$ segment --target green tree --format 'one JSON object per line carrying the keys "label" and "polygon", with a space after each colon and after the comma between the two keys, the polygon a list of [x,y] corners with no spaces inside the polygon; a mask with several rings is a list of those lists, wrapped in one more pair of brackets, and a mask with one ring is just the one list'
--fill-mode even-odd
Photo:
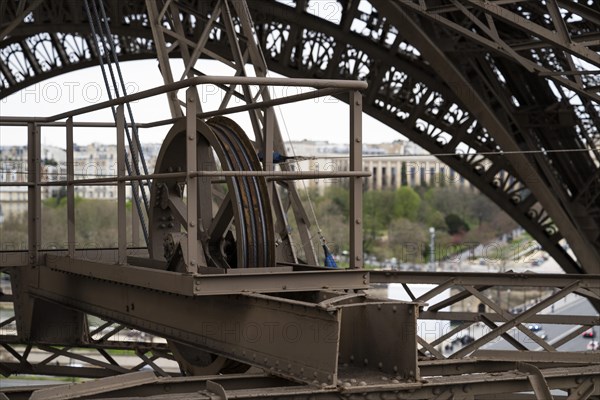
{"label": "green tree", "polygon": [[421,205],[421,198],[414,190],[408,187],[400,187],[395,193],[394,197],[393,214],[394,218],[406,218],[414,222],[417,219],[419,210]]}
{"label": "green tree", "polygon": [[392,251],[392,255],[403,262],[423,262],[422,255],[427,242],[427,230],[425,226],[417,222],[411,221],[405,218],[399,218],[393,220],[390,224],[388,230],[388,244]]}
{"label": "green tree", "polygon": [[395,193],[392,191],[366,191],[363,196],[363,215],[364,249],[366,253],[371,253],[377,241],[385,231],[393,218],[393,214],[395,199]]}
{"label": "green tree", "polygon": [[349,193],[348,189],[338,186],[330,186],[323,197],[331,199],[329,210],[342,215],[346,218],[349,212]]}
{"label": "green tree", "polygon": [[447,226],[448,233],[452,235],[460,233],[467,233],[470,229],[469,225],[461,218],[455,214],[449,214],[445,217],[445,221]]}
{"label": "green tree", "polygon": [[406,186],[408,185],[407,174],[407,169],[406,162],[402,162],[401,167],[401,173],[400,171],[401,177],[401,186]]}

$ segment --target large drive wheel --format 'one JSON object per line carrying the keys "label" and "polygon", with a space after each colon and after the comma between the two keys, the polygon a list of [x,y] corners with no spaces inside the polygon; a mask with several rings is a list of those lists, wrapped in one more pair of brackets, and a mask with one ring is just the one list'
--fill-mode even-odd
{"label": "large drive wheel", "polygon": [[[265,177],[245,177],[216,178],[199,177],[197,198],[199,222],[194,225],[198,227],[199,250],[204,256],[207,267],[232,268],[269,267],[275,265],[274,248],[274,232],[269,199]],[[197,120],[197,171],[257,171],[262,169],[252,144],[241,128],[233,121],[224,117],[215,117],[206,122]],[[150,258],[169,261],[176,256],[177,245],[188,226],[186,214],[187,204],[186,178],[157,178],[153,183],[150,216]],[[179,120],[172,128],[165,140],[157,160],[155,172],[162,173],[186,171],[186,143],[185,120]]]}
{"label": "large drive wheel", "polygon": [[[198,251],[205,267],[228,268],[270,267],[275,265],[274,234],[270,204],[265,177],[199,177],[197,194],[198,236]],[[185,177],[156,178],[152,184],[151,205],[149,218],[150,234],[149,250],[151,259],[166,260],[168,269],[183,272],[194,272],[193,266],[187,265],[181,251],[188,225],[187,216],[187,199],[189,195]],[[216,117],[205,122],[197,120],[197,154],[196,171],[257,171],[262,169],[252,143],[238,125],[228,118]],[[249,366],[170,340],[170,346],[183,371],[191,375],[245,371]],[[174,124],[164,141],[157,160],[155,173],[186,172],[186,120],[180,120]]]}

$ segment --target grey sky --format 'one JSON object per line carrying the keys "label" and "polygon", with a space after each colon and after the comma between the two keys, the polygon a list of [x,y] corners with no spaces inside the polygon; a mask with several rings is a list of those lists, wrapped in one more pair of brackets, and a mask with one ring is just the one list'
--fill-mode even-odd
{"label": "grey sky", "polygon": [[[47,116],[99,102],[107,99],[107,91],[104,85],[99,67],[93,67],[53,78],[27,88],[0,101],[0,114],[4,116]],[[291,140],[326,140],[332,142],[348,142],[348,105],[333,98],[327,97],[281,107],[277,113],[285,140],[288,139],[283,125],[287,126]],[[130,93],[155,87],[163,83],[155,60],[120,63],[129,94]],[[169,118],[170,116],[165,94],[143,101],[131,104],[136,122],[146,122]],[[363,115],[363,135],[365,143],[391,142],[403,136],[371,117]],[[113,132],[107,129],[76,128],[75,133],[75,141],[80,144],[95,142],[112,143],[116,140]],[[0,145],[21,145],[26,144],[25,128],[0,127]],[[212,85],[200,88],[200,95],[204,110],[217,109],[224,93]],[[43,143],[64,147],[65,140],[64,129],[54,128],[43,128]],[[140,131],[143,142],[160,142],[169,129],[165,127]],[[204,73],[217,75],[231,75],[227,68],[218,62],[204,61],[200,63]],[[110,113],[106,110],[75,119],[76,121],[91,120],[113,121]],[[273,98],[299,93],[300,88],[277,88],[272,91]],[[249,120],[245,114],[240,114],[233,117],[251,136],[251,130]],[[181,61],[172,60],[174,75],[181,73]],[[281,114],[285,120],[285,124],[281,123]],[[269,76],[279,76],[271,72]]]}

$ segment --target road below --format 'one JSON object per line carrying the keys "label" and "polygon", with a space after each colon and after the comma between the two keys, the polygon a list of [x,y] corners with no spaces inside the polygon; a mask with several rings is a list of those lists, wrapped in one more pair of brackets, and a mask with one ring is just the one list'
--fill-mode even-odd
{"label": "road below", "polygon": [[[577,297],[576,299],[569,301],[565,304],[560,304],[562,300],[557,305],[555,314],[566,315],[578,315],[593,316],[598,314],[587,299]],[[576,327],[570,325],[548,324],[540,325],[541,328],[548,336],[546,340],[551,344],[559,340]],[[587,345],[591,339],[582,337],[582,334],[560,347],[559,351],[587,351]],[[514,338],[531,350],[539,350],[540,346],[525,334],[517,329],[511,329],[508,333]],[[515,348],[501,338],[499,338],[483,347],[486,349],[495,350],[510,350]]]}

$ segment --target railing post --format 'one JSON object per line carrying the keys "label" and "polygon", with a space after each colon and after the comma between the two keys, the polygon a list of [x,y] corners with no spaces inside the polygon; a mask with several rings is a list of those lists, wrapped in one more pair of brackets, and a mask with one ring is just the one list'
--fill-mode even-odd
{"label": "railing post", "polygon": [[28,123],[28,181],[34,184],[28,187],[28,240],[29,266],[35,266],[38,262],[38,253],[41,247],[41,189],[40,185],[41,165],[41,134],[39,126],[34,123]]}
{"label": "railing post", "polygon": [[[126,264],[127,258],[127,244],[126,227],[127,223],[126,218],[126,201],[125,197],[126,193],[126,180],[119,180],[117,184],[118,206],[118,264]],[[126,174],[125,159],[126,154],[124,141],[125,129],[124,106],[120,104],[117,108],[117,174],[118,178],[125,178]]]}
{"label": "railing post", "polygon": [[[350,268],[363,268],[363,230],[362,215],[362,177],[350,177],[350,182]],[[350,92],[349,98],[350,110],[350,171],[362,171],[362,94],[355,90]]]}
{"label": "railing post", "polygon": [[[263,155],[263,165],[265,171],[274,171],[273,154],[273,150],[274,126],[275,120],[274,111],[273,107],[269,107],[264,110],[264,120],[265,118],[264,126]],[[268,194],[270,199],[273,199],[274,182],[272,181],[267,182],[268,188]]]}
{"label": "railing post", "polygon": [[76,246],[75,241],[75,229],[74,192],[75,188],[74,177],[74,150],[73,127],[73,118],[71,117],[66,120],[66,147],[67,169],[67,220],[68,218],[67,226],[68,256],[74,259]]}
{"label": "railing post", "polygon": [[194,87],[189,87],[186,92],[186,169],[188,173],[187,178],[187,220],[188,224],[187,229],[187,258],[189,271],[193,271],[197,270],[198,264],[198,245],[197,241],[198,225],[198,210],[197,206],[198,198],[198,178],[189,174],[197,169],[197,151],[196,112],[197,106],[195,100],[196,99]]}
{"label": "railing post", "polygon": [[[132,206],[131,217],[131,247],[138,247],[140,244],[140,237],[139,233],[141,220],[136,208]],[[145,190],[142,185],[142,181],[138,181],[130,185],[132,199],[136,199],[136,194],[139,196],[142,190]],[[138,147],[136,139],[132,143],[131,154],[132,152],[132,160],[139,160],[139,156],[140,150]]]}

